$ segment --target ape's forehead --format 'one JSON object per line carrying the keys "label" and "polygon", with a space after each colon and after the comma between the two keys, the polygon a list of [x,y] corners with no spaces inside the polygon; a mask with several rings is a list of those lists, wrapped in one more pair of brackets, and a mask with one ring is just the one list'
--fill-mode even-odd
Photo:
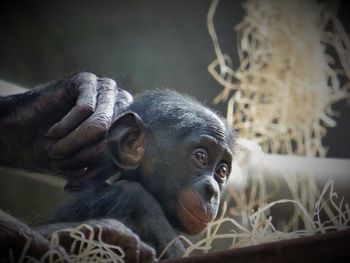
{"label": "ape's forehead", "polygon": [[200,133],[205,133],[213,137],[219,142],[222,144],[227,145],[227,147],[232,148],[233,146],[234,135],[230,127],[228,127],[227,123],[216,114],[213,112],[209,110],[208,109],[206,113],[205,111],[206,119],[205,125],[201,128],[203,129]]}
{"label": "ape's forehead", "polygon": [[133,103],[130,106],[129,110],[137,113],[142,119],[148,128],[152,133],[164,132],[170,134],[178,134],[177,139],[185,139],[180,135],[191,133],[194,131],[198,131],[210,134],[218,140],[227,143],[232,150],[234,143],[234,135],[232,129],[227,125],[226,121],[213,111],[193,98],[170,90],[154,90],[145,92],[143,95],[137,97]]}
{"label": "ape's forehead", "polygon": [[205,107],[203,107],[199,110],[188,111],[178,118],[177,123],[174,123],[172,128],[174,128],[182,134],[183,132],[193,134],[206,134],[214,138],[222,145],[226,148],[233,149],[235,140],[233,131],[228,125],[224,119],[220,117],[215,113],[211,110]]}

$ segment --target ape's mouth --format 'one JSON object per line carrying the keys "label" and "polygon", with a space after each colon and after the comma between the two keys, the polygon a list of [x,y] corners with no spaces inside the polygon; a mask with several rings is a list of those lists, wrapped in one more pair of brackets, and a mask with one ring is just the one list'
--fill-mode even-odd
{"label": "ape's mouth", "polygon": [[210,218],[209,217],[204,215],[204,211],[199,211],[193,210],[193,212],[191,208],[185,207],[187,206],[179,202],[178,213],[178,217],[180,220],[183,230],[186,234],[194,235],[198,234],[208,227],[209,222],[211,222]]}
{"label": "ape's mouth", "polygon": [[186,205],[180,204],[181,208],[182,206],[183,211],[189,215],[194,219],[199,222],[206,225],[211,221],[208,216],[204,216],[203,213],[192,211],[185,206]]}
{"label": "ape's mouth", "polygon": [[181,193],[180,197],[177,202],[177,212],[176,210],[178,220],[181,226],[182,231],[188,234],[194,235],[199,233],[203,231],[214,218],[217,214],[212,212],[210,208],[202,199],[196,190],[192,188],[188,188]]}

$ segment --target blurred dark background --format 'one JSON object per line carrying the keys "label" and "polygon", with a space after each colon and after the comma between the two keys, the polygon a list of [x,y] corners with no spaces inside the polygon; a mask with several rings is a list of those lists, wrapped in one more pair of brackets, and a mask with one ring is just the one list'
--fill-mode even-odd
{"label": "blurred dark background", "polygon": [[[117,1],[62,1],[13,1],[1,4],[0,13],[0,28],[1,32],[0,51],[0,78],[29,88],[41,83],[57,79],[78,71],[89,71],[115,79],[121,87],[135,93],[141,90],[166,87],[190,94],[201,101],[225,114],[226,104],[212,105],[212,99],[220,92],[221,86],[208,74],[207,67],[215,57],[214,51],[207,29],[206,17],[211,0],[176,0],[169,1],[155,0],[145,1],[139,0]],[[243,16],[241,1],[221,0],[215,16],[216,29],[222,49],[232,57],[235,69],[238,65],[236,38],[233,27],[239,23]],[[350,111],[343,101],[333,108],[342,114],[337,118],[338,126],[329,130],[324,142],[330,149],[327,157],[350,158]],[[349,33],[349,5],[347,0],[340,3],[339,17]]]}

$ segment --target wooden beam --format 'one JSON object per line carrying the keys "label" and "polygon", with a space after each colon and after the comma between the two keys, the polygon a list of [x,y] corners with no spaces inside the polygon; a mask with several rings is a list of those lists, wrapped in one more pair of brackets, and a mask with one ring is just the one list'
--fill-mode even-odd
{"label": "wooden beam", "polygon": [[324,262],[348,262],[350,253],[350,230],[342,230],[344,231],[333,232],[306,237],[291,239],[240,248],[211,253],[204,255],[161,261],[167,263],[205,263],[209,262],[220,263],[251,263],[255,262],[264,263],[285,263],[289,262],[304,263],[309,263],[313,262],[317,263]]}

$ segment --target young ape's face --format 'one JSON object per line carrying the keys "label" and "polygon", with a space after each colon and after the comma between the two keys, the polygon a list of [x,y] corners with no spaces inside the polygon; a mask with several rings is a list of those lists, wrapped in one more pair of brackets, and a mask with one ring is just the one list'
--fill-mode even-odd
{"label": "young ape's face", "polygon": [[226,182],[231,170],[232,154],[228,146],[225,142],[219,140],[210,134],[200,133],[189,137],[185,147],[186,151],[183,156],[183,163],[187,168],[187,174],[181,176],[190,177],[183,180],[188,182],[186,187],[180,191],[176,206],[176,215],[182,230],[188,234],[197,234],[206,228],[209,222],[215,219],[217,214],[220,200],[220,191],[222,187]]}
{"label": "young ape's face", "polygon": [[156,197],[161,204],[170,222],[184,233],[194,235],[202,231],[207,227],[208,223],[214,220],[217,214],[220,201],[220,192],[222,187],[226,182],[231,171],[232,155],[232,134],[225,125],[219,118],[208,118],[208,125],[199,129],[192,129],[185,134],[178,134],[170,128],[164,131],[159,132],[156,136],[152,136],[151,142],[146,149],[144,161],[141,166],[144,184]]}
{"label": "young ape's face", "polygon": [[122,117],[114,124],[110,133],[110,143],[115,162],[118,166],[133,170],[141,184],[154,196],[161,206],[167,218],[171,225],[185,233],[194,235],[204,230],[211,221],[216,217],[219,205],[221,188],[226,182],[231,171],[232,153],[234,142],[234,136],[232,131],[223,120],[210,110],[199,103],[188,98],[172,92],[153,93],[136,101],[130,108],[131,112]]}

